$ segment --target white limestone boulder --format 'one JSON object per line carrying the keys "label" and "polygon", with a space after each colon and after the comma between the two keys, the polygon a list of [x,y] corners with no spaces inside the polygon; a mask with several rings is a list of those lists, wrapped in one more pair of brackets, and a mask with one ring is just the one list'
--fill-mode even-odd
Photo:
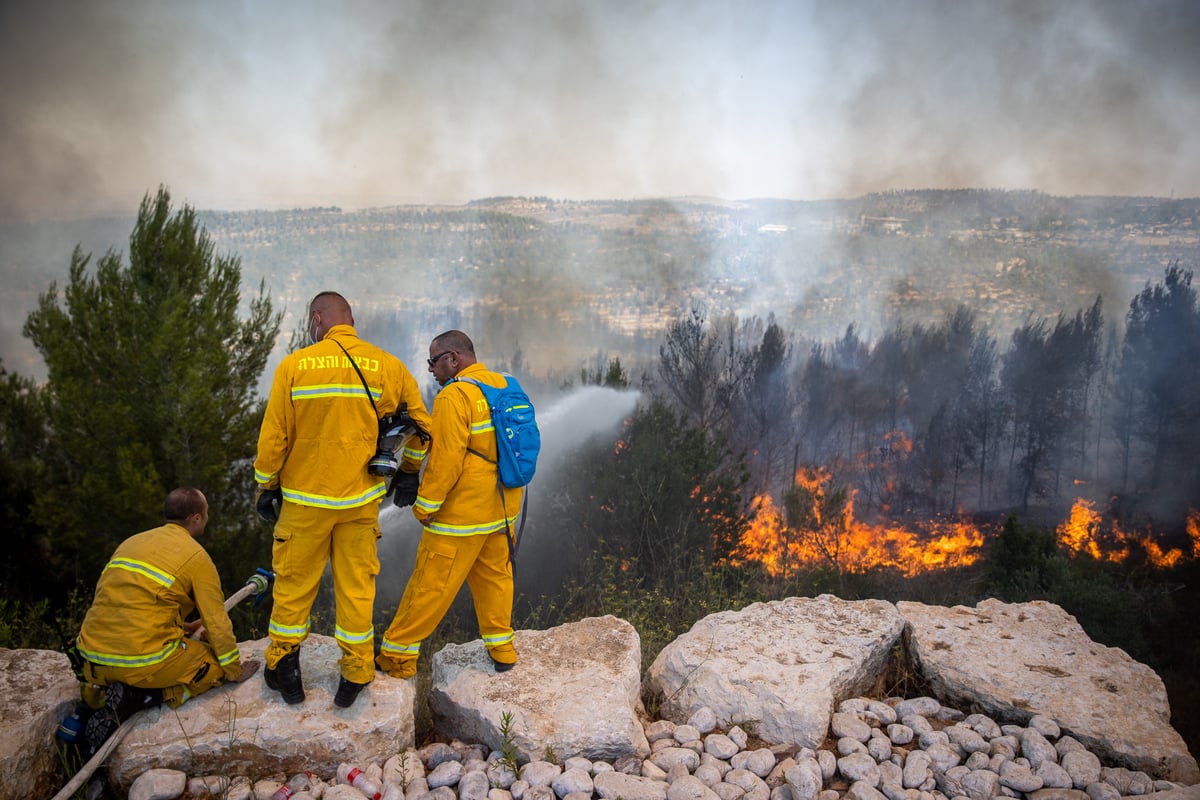
{"label": "white limestone boulder", "polygon": [[1026,723],[1036,714],[1056,720],[1063,733],[1071,735],[1103,759],[1158,777],[1190,785],[1200,783],[1200,771],[1180,735],[1170,726],[1170,711],[1164,685],[1156,673],[1121,650],[1093,642],[1072,615],[1056,605],[1039,600],[1015,605],[988,598],[972,608],[935,606],[903,601],[896,606],[911,628],[910,655],[913,665],[944,704],[970,706],[994,718]]}
{"label": "white limestone boulder", "polygon": [[813,598],[793,598],[750,605],[740,611],[729,611],[708,615],[662,650],[647,673],[647,688],[661,699],[660,716],[681,723],[701,708],[711,708],[723,726],[752,724],[756,734],[767,743],[797,745],[816,749],[825,738],[835,706],[843,699],[867,694],[884,673],[888,658],[904,629],[904,623],[893,604],[877,600],[845,601],[828,594]]}
{"label": "white limestone boulder", "polygon": [[54,737],[60,722],[73,711],[79,698],[78,684],[65,654],[55,651],[24,649],[0,649],[0,786],[13,797],[43,798],[52,796],[64,783]]}
{"label": "white limestone boulder", "polygon": [[641,722],[640,638],[631,624],[610,615],[566,624],[545,631],[517,630],[515,641],[519,662],[507,672],[497,673],[480,639],[461,645],[448,645],[432,657],[432,686],[429,701],[438,733],[451,738],[479,742],[499,750],[503,739],[500,729],[504,713],[511,714],[511,740],[523,760],[540,759],[548,747],[560,760],[576,756],[594,760],[647,755],[650,749]]}
{"label": "white limestone boulder", "polygon": [[[384,758],[414,744],[414,681],[393,679],[380,672],[349,709],[336,708],[331,701],[338,685],[340,649],[332,637],[311,635],[302,647],[300,661],[307,700],[294,706],[287,705],[277,692],[266,688],[261,670],[243,684],[227,684],[194,698],[176,710],[163,707],[143,713],[113,753],[108,778],[124,793],[141,773],[154,768],[177,769],[193,775],[215,774],[242,775],[292,774],[304,770],[332,776],[340,763],[357,761],[367,754]],[[268,639],[239,643],[242,658],[262,659]]]}

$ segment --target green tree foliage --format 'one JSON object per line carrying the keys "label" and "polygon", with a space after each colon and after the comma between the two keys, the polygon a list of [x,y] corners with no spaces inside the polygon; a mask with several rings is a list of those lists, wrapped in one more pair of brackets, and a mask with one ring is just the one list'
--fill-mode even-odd
{"label": "green tree foliage", "polygon": [[660,348],[659,374],[678,408],[682,409],[688,420],[703,430],[712,430],[724,423],[739,399],[751,361],[738,347],[735,318],[724,318],[709,324],[706,309],[696,307],[687,316],[672,323]]}
{"label": "green tree foliage", "polygon": [[836,575],[838,588],[844,597],[845,549],[849,544],[850,532],[848,528],[849,518],[846,513],[849,494],[849,487],[841,486],[828,493],[823,490],[801,483],[789,487],[784,493],[784,507],[787,529],[795,533],[801,541],[822,557],[823,565]]}
{"label": "green tree foliage", "polygon": [[5,487],[0,496],[0,524],[6,532],[3,554],[0,558],[0,582],[12,598],[28,597],[37,592],[49,571],[49,557],[53,547],[30,513],[35,501],[45,488],[47,445],[49,435],[44,393],[29,379],[7,372],[0,363],[0,484]]}
{"label": "green tree foliage", "polygon": [[1097,370],[1098,354],[1103,331],[1099,298],[1089,313],[1078,312],[1072,320],[1061,314],[1051,330],[1044,320],[1029,322],[1013,333],[1013,346],[1002,361],[1001,381],[1012,410],[1013,498],[1026,510],[1034,494],[1056,494],[1060,469],[1066,467],[1077,468],[1083,459],[1070,457],[1083,440],[1078,430],[1087,424],[1088,388]]}
{"label": "green tree foliage", "polygon": [[1120,394],[1132,403],[1133,411],[1126,421],[1126,436],[1137,440],[1149,464],[1148,489],[1161,489],[1171,474],[1175,476],[1172,489],[1196,490],[1198,470],[1195,447],[1200,430],[1200,314],[1190,272],[1173,265],[1167,269],[1162,283],[1147,287],[1131,301],[1118,376]]}
{"label": "green tree foliage", "polygon": [[870,349],[859,335],[855,325],[847,326],[843,336],[832,344],[819,343],[813,346],[800,378],[801,411],[800,440],[804,448],[800,459],[808,463],[821,463],[853,457],[864,417],[870,408],[879,408],[873,393],[869,391],[863,373]]}
{"label": "green tree foliage", "polygon": [[985,594],[1008,602],[1017,603],[1039,600],[1055,603],[1074,616],[1092,639],[1124,648],[1142,660],[1153,655],[1146,649],[1144,620],[1150,618],[1149,607],[1161,601],[1155,597],[1157,580],[1134,580],[1127,567],[1105,564],[1085,555],[1069,557],[1058,549],[1054,532],[1023,524],[1011,515],[987,552],[985,568]]}
{"label": "green tree foliage", "polygon": [[[1009,515],[1000,533],[990,544],[987,561],[987,579],[990,587],[1002,599],[1010,599],[1020,594],[1035,594],[1045,591],[1049,582],[1049,569],[1047,565],[1058,557],[1054,533],[1023,525],[1015,515]],[[1009,591],[1020,586],[1021,592]]]}
{"label": "green tree foliage", "polygon": [[76,247],[71,259],[68,285],[61,295],[53,283],[25,322],[24,331],[42,355],[48,368],[47,405],[52,441],[45,461],[46,481],[34,504],[34,518],[55,540],[54,563],[68,583],[93,583],[101,565],[120,540],[161,520],[163,496],[174,486],[193,485],[209,497],[211,522],[205,544],[221,566],[229,567],[233,553],[263,539],[248,534],[260,528],[249,516],[248,460],[253,456],[260,414],[254,390],[273,346],[281,321],[262,285],[241,319],[240,260],[217,255],[189,206],[172,213],[169,193],[161,187],[155,196],[144,197],[130,240],[127,266],[116,251],[107,251],[90,274],[90,257]]}
{"label": "green tree foliage", "polygon": [[996,457],[997,445],[1004,422],[1004,408],[999,398],[996,373],[999,360],[996,341],[992,336],[984,334],[977,337],[972,346],[960,408],[960,416],[963,426],[962,448],[965,455],[977,466],[977,507],[986,507],[988,502],[989,475]]}
{"label": "green tree foliage", "polygon": [[619,356],[614,356],[608,360],[605,367],[603,356],[598,354],[594,368],[589,370],[586,366],[581,368],[580,375],[581,385],[596,385],[616,389],[628,389],[630,384],[628,373],[623,367]]}
{"label": "green tree foliage", "polygon": [[747,478],[745,469],[720,440],[712,441],[702,430],[689,425],[661,400],[638,409],[627,422],[617,447],[572,460],[560,490],[569,494],[557,500],[564,513],[563,528],[581,531],[586,560],[593,553],[618,558],[634,586],[675,586],[693,572],[724,559],[737,544],[746,520],[740,494]]}
{"label": "green tree foliage", "polygon": [[554,500],[556,529],[574,533],[577,552],[555,560],[555,566],[572,565],[551,609],[539,612],[540,625],[551,625],[595,615],[613,614],[632,623],[640,633],[646,667],[658,650],[704,615],[762,598],[751,593],[746,571],[724,565],[725,559],[736,547],[748,521],[741,497],[748,475],[741,461],[730,454],[724,443],[687,424],[681,415],[659,398],[636,410],[624,424],[616,444],[600,436],[569,456],[549,486]]}
{"label": "green tree foliage", "polygon": [[772,479],[786,476],[791,465],[790,447],[793,440],[793,415],[794,401],[789,378],[790,349],[786,334],[771,314],[764,328],[757,318],[749,320],[742,326],[747,338],[754,338],[758,342],[748,347],[745,389],[740,395],[740,408],[732,424],[733,440],[739,442],[751,463],[751,468],[758,491],[770,490]]}

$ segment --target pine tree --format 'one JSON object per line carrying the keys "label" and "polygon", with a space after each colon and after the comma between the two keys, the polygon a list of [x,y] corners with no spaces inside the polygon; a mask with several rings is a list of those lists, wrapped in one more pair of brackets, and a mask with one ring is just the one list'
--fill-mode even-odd
{"label": "pine tree", "polygon": [[164,494],[175,486],[194,485],[208,496],[211,520],[205,544],[221,569],[255,537],[245,535],[255,530],[245,466],[253,456],[261,411],[255,388],[275,342],[282,315],[275,312],[262,284],[242,320],[240,259],[217,254],[190,206],[172,213],[169,192],[161,187],[155,196],[144,197],[129,242],[128,266],[118,252],[108,251],[89,275],[90,256],[75,247],[62,300],[53,282],[26,321],[24,331],[42,355],[48,368],[48,408],[54,445],[49,456],[49,481],[35,501],[34,516],[54,539],[60,576],[70,583],[91,583],[118,541],[161,521]]}

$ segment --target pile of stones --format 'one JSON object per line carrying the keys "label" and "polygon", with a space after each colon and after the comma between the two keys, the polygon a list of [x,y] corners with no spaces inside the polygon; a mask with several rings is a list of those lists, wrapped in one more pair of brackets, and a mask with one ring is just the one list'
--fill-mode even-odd
{"label": "pile of stones", "polygon": [[1025,726],[1001,724],[982,714],[965,715],[928,697],[886,701],[861,698],[844,701],[832,716],[829,739],[818,749],[762,745],[741,725],[720,731],[715,713],[702,708],[683,725],[660,719],[644,726],[652,750],[648,758],[630,756],[607,761],[573,757],[560,760],[553,754],[518,765],[514,756],[465,742],[438,743],[340,768],[343,779],[354,765],[362,770],[354,786],[335,776],[311,775],[258,777],[212,775],[190,778],[179,770],[153,769],[140,776],[130,787],[129,800],[164,800],[214,798],[226,800],[516,800],[860,800],[987,800],[998,796],[1036,800],[1108,800],[1188,788],[1135,771],[1102,765],[1100,759],[1046,717],[1034,716]]}

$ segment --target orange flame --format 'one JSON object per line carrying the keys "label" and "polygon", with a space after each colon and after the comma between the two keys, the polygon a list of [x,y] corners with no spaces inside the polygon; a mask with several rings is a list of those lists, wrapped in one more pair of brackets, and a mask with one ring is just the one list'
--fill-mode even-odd
{"label": "orange flame", "polygon": [[[734,565],[754,562],[763,566],[771,577],[787,577],[799,569],[825,565],[846,572],[856,573],[879,567],[895,569],[909,577],[924,572],[973,564],[979,559],[984,540],[984,534],[964,519],[923,523],[911,529],[896,525],[870,524],[856,519],[854,513],[854,494],[850,492],[841,508],[826,509],[826,488],[831,476],[825,469],[801,470],[796,476],[796,486],[806,489],[812,502],[805,511],[810,523],[806,529],[791,529],[769,496],[760,495],[753,500],[754,521],[743,535]],[[836,512],[836,519],[826,519],[828,512]]]}
{"label": "orange flame", "polygon": [[1190,511],[1186,525],[1191,545],[1189,555],[1179,548],[1164,550],[1149,531],[1141,533],[1124,531],[1114,519],[1108,532],[1102,528],[1102,515],[1094,510],[1094,501],[1080,498],[1075,501],[1068,519],[1057,527],[1058,544],[1071,554],[1087,554],[1099,560],[1118,562],[1127,561],[1136,548],[1140,548],[1150,563],[1156,567],[1167,568],[1173,567],[1185,558],[1194,557],[1200,550],[1200,513],[1195,510]]}
{"label": "orange flame", "polygon": [[[806,520],[803,528],[790,528],[783,513],[767,494],[754,497],[752,522],[742,536],[735,556],[728,560],[734,566],[758,564],[772,577],[788,577],[803,569],[830,565],[841,572],[858,573],[875,568],[892,568],[907,576],[970,565],[979,561],[986,535],[964,516],[903,525],[883,523],[870,524],[854,517],[854,491],[849,491],[842,506],[834,508],[827,505],[827,490],[832,474],[824,468],[801,469],[795,477],[795,486],[806,491],[811,506],[801,509]],[[1059,546],[1070,555],[1087,554],[1094,558],[1114,562],[1126,561],[1137,548],[1156,567],[1169,568],[1200,553],[1200,511],[1191,510],[1185,526],[1191,543],[1190,555],[1177,548],[1163,549],[1149,532],[1137,534],[1124,531],[1114,522],[1105,531],[1102,515],[1094,509],[1094,502],[1082,498],[1075,501],[1068,518],[1056,528]]]}
{"label": "orange flame", "polygon": [[1099,543],[1096,538],[1099,530],[1101,515],[1093,510],[1094,502],[1078,499],[1074,504],[1067,520],[1059,525],[1056,530],[1059,545],[1072,553],[1086,553],[1097,559],[1102,558]]}

